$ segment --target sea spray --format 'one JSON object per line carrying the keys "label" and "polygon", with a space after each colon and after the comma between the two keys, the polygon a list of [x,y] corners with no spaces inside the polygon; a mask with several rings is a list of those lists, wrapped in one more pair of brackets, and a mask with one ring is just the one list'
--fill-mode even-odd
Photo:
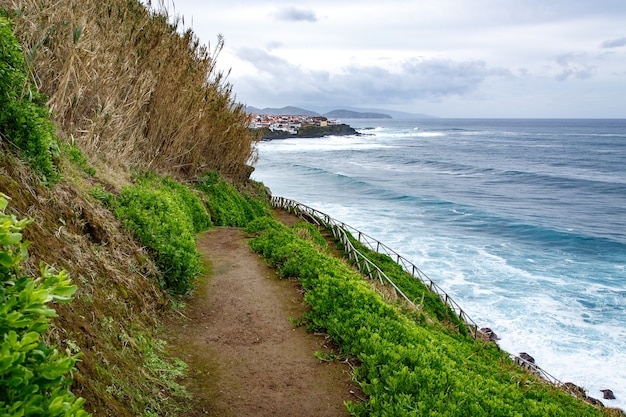
{"label": "sea spray", "polygon": [[499,120],[438,120],[349,122],[358,128],[370,127],[363,136],[275,141],[259,144],[259,160],[253,178],[262,181],[276,194],[303,202],[378,239],[413,262],[456,299],[477,323],[491,328],[501,337],[500,346],[511,353],[528,352],[536,359],[538,365],[562,381],[584,386],[591,397],[602,398],[601,389],[612,388],[617,400],[603,400],[607,406],[626,408],[626,315],[626,175],[621,168],[626,161],[626,121]]}

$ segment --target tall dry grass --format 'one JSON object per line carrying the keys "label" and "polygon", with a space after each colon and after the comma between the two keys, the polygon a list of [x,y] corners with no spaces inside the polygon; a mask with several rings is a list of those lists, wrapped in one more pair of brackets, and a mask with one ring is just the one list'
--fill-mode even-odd
{"label": "tall dry grass", "polygon": [[120,162],[181,177],[191,177],[208,170],[215,170],[232,179],[245,179],[250,171],[247,165],[255,159],[254,138],[247,128],[247,117],[242,105],[237,103],[225,73],[216,69],[216,60],[224,44],[220,35],[214,46],[202,45],[192,31],[184,28],[180,17],[170,15],[163,1],[149,10],[136,0],[85,1],[81,0],[0,0],[0,7],[6,9],[15,22],[17,36],[23,44],[37,87],[49,96],[49,105],[65,137],[75,142],[90,157],[108,161]]}

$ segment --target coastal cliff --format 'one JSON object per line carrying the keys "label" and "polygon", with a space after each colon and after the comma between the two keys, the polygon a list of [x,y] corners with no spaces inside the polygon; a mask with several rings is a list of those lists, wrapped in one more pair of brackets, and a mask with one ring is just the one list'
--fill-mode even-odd
{"label": "coastal cliff", "polygon": [[271,129],[267,128],[262,129],[261,140],[285,139],[292,138],[315,138],[329,136],[337,136],[360,135],[360,133],[350,126],[346,124],[339,124],[335,125],[322,126],[310,125],[304,125],[298,130],[296,134],[292,134],[285,131],[272,131]]}
{"label": "coastal cliff", "polygon": [[[177,332],[195,328],[181,308],[194,297],[204,303],[208,298],[193,285],[208,281],[195,238],[212,227],[246,228],[245,238],[284,278],[300,278],[310,311],[288,322],[304,325],[329,346],[328,352],[308,352],[321,362],[346,362],[352,367],[350,377],[365,389],[344,403],[351,414],[426,415],[431,410],[446,416],[475,415],[600,416],[600,412],[570,395],[539,383],[508,360],[496,346],[469,338],[447,308],[415,280],[406,278],[398,265],[374,252],[390,275],[403,277],[420,308],[393,302],[376,292],[376,281],[365,281],[344,262],[326,255],[334,252],[316,227],[297,223],[289,227],[276,223],[263,185],[248,180],[255,154],[248,116],[234,98],[223,74],[211,72],[223,41],[212,51],[202,49],[191,31],[183,32],[164,15],[147,9],[137,0],[84,3],[44,0],[15,9],[6,1],[0,2],[0,16],[12,16],[14,23],[0,17],[0,137],[0,189],[6,197],[0,203],[6,229],[0,254],[6,294],[22,293],[1,306],[9,307],[28,302],[28,317],[18,322],[18,312],[3,311],[21,330],[39,329],[41,339],[31,330],[18,342],[16,330],[6,331],[3,359],[25,362],[19,372],[7,371],[1,381],[26,400],[9,402],[2,395],[10,391],[0,386],[0,406],[14,407],[7,415],[17,415],[21,406],[33,404],[74,416],[196,415],[202,413],[218,415],[213,402],[199,403],[196,390],[199,380],[221,396],[258,405],[221,387],[218,378],[231,361],[201,370],[163,340],[163,322],[170,319]],[[274,138],[359,134],[349,125],[305,126],[295,135],[279,131]],[[49,297],[56,313],[33,303],[41,277],[64,284]],[[238,343],[258,347],[268,333],[252,327],[241,334]],[[222,351],[232,351],[227,336],[218,333],[189,340],[219,340]],[[273,392],[283,395],[282,388],[298,376],[270,386]],[[112,66],[103,54],[117,55],[125,65]],[[60,365],[39,366],[40,361],[60,359]],[[249,284],[239,276],[238,287],[249,291]],[[35,368],[42,378],[24,378]],[[45,49],[29,50],[45,38]],[[268,355],[268,365],[285,359]],[[59,386],[38,394],[43,384]],[[232,318],[217,310],[218,321]],[[28,52],[29,68],[20,50]],[[223,251],[236,258],[226,243]],[[242,321],[248,322],[256,315],[251,312]],[[27,349],[32,360],[24,361]]]}

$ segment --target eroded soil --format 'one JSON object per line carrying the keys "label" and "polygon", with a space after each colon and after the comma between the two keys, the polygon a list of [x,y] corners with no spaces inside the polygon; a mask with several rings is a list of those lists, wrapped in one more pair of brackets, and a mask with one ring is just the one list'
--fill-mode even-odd
{"label": "eroded soil", "polygon": [[359,401],[359,389],[351,382],[349,364],[342,362],[321,362],[313,356],[316,351],[330,352],[331,347],[325,336],[307,333],[304,327],[295,327],[288,318],[299,318],[305,309],[302,303],[302,292],[295,281],[277,279],[275,272],[248,248],[243,231],[233,228],[216,228],[199,237],[198,248],[210,264],[210,273],[199,285],[187,308],[171,319],[167,330],[170,347],[191,366],[189,378],[185,383],[196,399],[190,415],[229,416],[348,416],[344,401]]}

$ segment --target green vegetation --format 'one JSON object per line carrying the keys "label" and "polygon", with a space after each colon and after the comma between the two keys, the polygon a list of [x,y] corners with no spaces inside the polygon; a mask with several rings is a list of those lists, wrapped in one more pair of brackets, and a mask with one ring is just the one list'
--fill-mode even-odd
{"label": "green vegetation", "polygon": [[58,146],[55,140],[53,123],[49,118],[49,111],[44,105],[46,97],[38,93],[32,85],[20,45],[13,34],[11,22],[0,14],[0,140],[6,140],[19,149],[20,153],[29,160],[31,167],[40,175],[43,182],[55,181],[58,176],[53,160],[53,156],[58,156]]}
{"label": "green vegetation", "polygon": [[139,241],[153,251],[155,262],[163,273],[165,288],[177,295],[187,294],[193,287],[192,281],[202,270],[200,256],[196,249],[195,234],[211,226],[211,221],[201,202],[190,190],[169,178],[161,178],[151,175],[140,178],[136,184],[122,189],[118,199],[115,214],[129,230],[133,232]]}
{"label": "green vegetation", "polygon": [[210,172],[202,175],[198,178],[196,187],[206,195],[207,199],[205,201],[213,221],[218,226],[244,227],[249,222],[257,217],[269,215],[269,209],[267,203],[262,203],[263,199],[256,199],[244,193],[239,193],[233,185],[227,182],[216,172]]}
{"label": "green vegetation", "polygon": [[[117,403],[126,405],[112,413],[106,410],[107,405],[103,404],[100,410],[96,409],[94,414],[107,415],[127,415],[151,417],[185,415],[191,396],[180,382],[180,378],[186,374],[189,366],[181,360],[167,355],[165,342],[152,333],[146,333],[133,329],[129,331],[123,330],[109,317],[104,317],[101,322],[103,333],[100,337],[109,345],[125,351],[122,362],[104,363],[96,366],[96,375],[90,376],[101,383],[103,391],[98,394],[107,403]],[[138,374],[128,374],[129,368],[133,369],[131,364],[124,361],[136,361]],[[87,404],[93,407],[97,404]]]}
{"label": "green vegetation", "polygon": [[336,125],[321,126],[311,125],[304,125],[298,132],[298,136],[303,137],[319,137],[331,135],[352,135],[357,134],[356,130],[348,125],[344,124],[340,124]]}
{"label": "green vegetation", "polygon": [[[355,248],[366,257],[384,271],[387,276],[400,288],[405,295],[421,308],[421,310],[430,312],[429,322],[435,321],[441,324],[442,329],[449,328],[464,335],[469,335],[466,326],[450,308],[442,302],[439,296],[429,290],[422,282],[406,273],[401,266],[391,259],[388,255],[382,254],[368,248],[362,244],[352,236],[348,234],[348,237]],[[420,317],[420,313],[410,312],[415,317]],[[427,321],[422,321],[425,326]]]}
{"label": "green vegetation", "polygon": [[74,164],[83,172],[88,176],[93,176],[96,174],[96,170],[90,165],[87,159],[79,148],[75,144],[63,143],[62,148],[65,153],[70,161]]}
{"label": "green vegetation", "polygon": [[214,225],[223,226],[242,227],[255,218],[269,215],[268,205],[245,194],[239,193],[234,186],[228,183],[215,172],[203,174],[196,182],[196,192],[168,177],[160,177],[154,174],[150,174],[139,177],[134,185],[125,187],[121,191],[117,199],[100,187],[95,187],[90,193],[114,210],[115,214],[140,242],[152,251],[154,260],[163,274],[164,279],[163,286],[174,295],[186,295],[193,287],[193,280],[202,270],[200,256],[196,248],[195,235]]}
{"label": "green vegetation", "polygon": [[[476,340],[433,326],[426,327],[410,319],[399,309],[387,303],[356,273],[346,265],[318,251],[312,242],[298,237],[298,233],[274,221],[261,219],[250,223],[247,230],[258,235],[250,241],[251,248],[259,253],[285,277],[297,277],[306,291],[305,300],[311,310],[303,317],[310,331],[326,331],[340,347],[342,354],[356,357],[361,364],[354,373],[368,399],[366,403],[347,403],[349,411],[354,415],[391,416],[465,416],[474,415],[507,416],[597,416],[599,411],[517,368],[505,352],[500,351],[494,344]],[[432,315],[441,316],[437,307]]]}
{"label": "green vegetation", "polygon": [[[11,198],[10,216],[3,196],[0,202],[0,415],[85,415],[82,407],[97,416],[184,416],[190,397],[179,381],[187,366],[169,354],[159,335],[159,321],[188,293],[201,267],[194,243],[197,233],[214,225],[243,227],[257,236],[249,242],[284,277],[297,277],[305,290],[310,311],[300,320],[312,331],[326,331],[342,349],[338,355],[317,353],[321,360],[350,357],[361,363],[354,373],[369,400],[347,406],[353,415],[556,415],[594,416],[600,412],[521,371],[493,345],[468,338],[449,310],[384,257],[368,253],[422,308],[413,311],[400,304],[388,304],[342,260],[329,256],[330,249],[316,228],[304,222],[288,228],[271,217],[263,188],[248,181],[256,136],[249,131],[243,106],[235,102],[225,75],[216,69],[216,60],[224,44],[220,36],[214,49],[200,45],[194,34],[166,10],[147,9],[137,0],[87,2],[76,0],[0,1],[0,164],[0,189]],[[133,179],[132,172],[151,172]]]}
{"label": "green vegetation", "polygon": [[40,266],[40,276],[35,278],[23,274],[22,262],[26,260],[28,243],[22,241],[22,231],[30,221],[26,219],[19,220],[13,215],[4,214],[8,204],[5,194],[0,194],[0,416],[29,416],[34,415],[57,416],[84,416],[88,415],[83,409],[84,399],[75,397],[68,389],[72,381],[67,375],[73,370],[78,357],[46,345],[43,338],[50,325],[50,319],[57,314],[48,304],[69,302],[78,287],[71,285],[68,275],[65,271],[58,272],[47,266]]}

